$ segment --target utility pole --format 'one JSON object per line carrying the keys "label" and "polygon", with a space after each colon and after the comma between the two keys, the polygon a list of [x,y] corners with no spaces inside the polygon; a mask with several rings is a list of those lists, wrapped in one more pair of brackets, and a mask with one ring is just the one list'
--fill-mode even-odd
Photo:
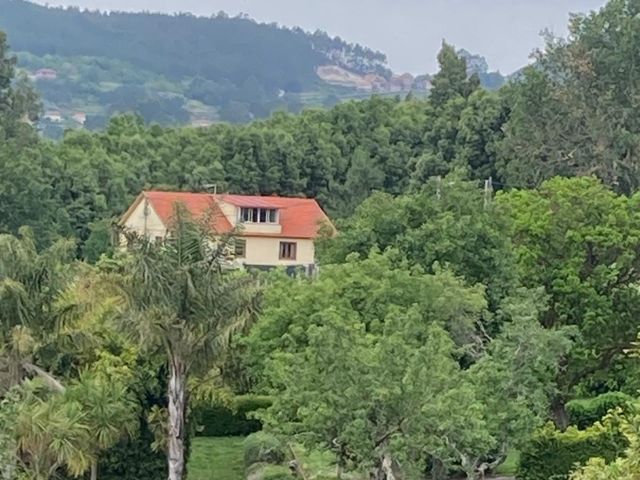
{"label": "utility pole", "polygon": [[206,190],[210,190],[213,189],[213,194],[216,195],[217,195],[217,184],[204,184],[203,186]]}
{"label": "utility pole", "polygon": [[436,194],[437,200],[440,200],[441,198],[441,183],[442,179],[440,175],[439,174],[436,178]]}
{"label": "utility pole", "polygon": [[493,191],[492,181],[492,177],[489,177],[484,183],[484,208],[486,209],[491,199],[491,198]]}

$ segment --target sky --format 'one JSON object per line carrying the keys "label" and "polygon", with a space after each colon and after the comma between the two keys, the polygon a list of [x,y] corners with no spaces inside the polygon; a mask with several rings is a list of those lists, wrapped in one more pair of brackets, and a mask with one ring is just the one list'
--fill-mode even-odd
{"label": "sky", "polygon": [[232,15],[242,12],[262,22],[276,22],[282,25],[299,26],[310,31],[320,29],[351,42],[356,42],[387,54],[390,66],[396,72],[409,72],[415,74],[436,71],[436,56],[443,39],[460,48],[485,56],[492,68],[506,74],[514,71],[526,64],[532,51],[542,45],[540,32],[547,29],[560,36],[565,36],[570,12],[587,12],[601,7],[606,0],[36,0],[51,5],[71,5],[100,10],[150,11],[171,13],[180,11],[207,16],[222,10]]}

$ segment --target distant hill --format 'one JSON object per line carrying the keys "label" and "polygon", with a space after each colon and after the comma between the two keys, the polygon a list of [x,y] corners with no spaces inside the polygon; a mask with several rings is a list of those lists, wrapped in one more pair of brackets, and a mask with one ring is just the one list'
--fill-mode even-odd
{"label": "distant hill", "polygon": [[[331,106],[345,99],[366,98],[373,93],[394,95],[411,91],[426,93],[430,87],[430,75],[395,74],[388,68],[386,57],[383,53],[330,36],[321,31],[311,33],[295,28],[259,23],[245,16],[230,17],[223,12],[208,18],[185,14],[130,13],[118,12],[104,13],[73,8],[51,8],[20,0],[0,0],[0,29],[7,33],[12,51],[17,54],[19,68],[35,82],[43,98],[44,112],[41,126],[47,136],[60,138],[65,128],[101,128],[115,112],[134,111],[142,115],[146,121],[167,125],[206,125],[219,121],[240,123],[268,116],[277,109],[296,112],[307,106]],[[483,58],[461,50],[460,54],[468,59],[470,73],[478,73],[484,86],[498,88],[505,80],[499,73],[489,72],[487,63]]]}
{"label": "distant hill", "polygon": [[239,122],[266,116],[276,109],[298,110],[309,97],[321,104],[356,91],[348,86],[331,87],[317,75],[320,66],[333,65],[359,75],[374,75],[384,78],[392,78],[384,54],[329,36],[323,32],[308,33],[298,28],[289,29],[273,24],[262,24],[245,17],[232,17],[222,14],[207,18],[186,14],[168,15],[149,13],[104,13],[68,8],[50,8],[19,0],[0,0],[0,29],[7,33],[13,51],[18,53],[20,66],[37,81],[44,98],[50,120],[81,118],[84,113],[89,124],[100,124],[111,114],[122,109],[133,109],[141,112],[147,120],[163,123],[206,123],[220,119]]}

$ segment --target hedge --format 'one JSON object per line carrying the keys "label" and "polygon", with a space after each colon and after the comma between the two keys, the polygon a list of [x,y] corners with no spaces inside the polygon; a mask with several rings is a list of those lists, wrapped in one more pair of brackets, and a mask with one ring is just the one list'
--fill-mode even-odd
{"label": "hedge", "polygon": [[581,429],[586,429],[604,417],[609,411],[618,407],[623,407],[629,404],[633,401],[633,397],[621,392],[609,392],[593,398],[573,400],[567,403],[566,409],[569,416],[570,424],[576,426]]}
{"label": "hedge", "polygon": [[271,406],[272,401],[270,397],[250,395],[236,397],[229,408],[221,405],[211,406],[198,406],[194,409],[193,420],[196,426],[196,436],[216,437],[233,436],[245,436],[258,431],[263,427],[260,421],[250,417],[249,413]]}
{"label": "hedge", "polygon": [[578,464],[583,464],[591,457],[601,457],[608,461],[613,460],[625,450],[627,443],[625,439],[617,429],[610,425],[606,427],[597,423],[588,429],[580,430],[575,427],[570,427],[564,432],[559,431],[551,423],[539,430],[521,452],[517,478],[521,480],[566,480]]}
{"label": "hedge", "polygon": [[255,464],[259,463],[263,463],[275,465],[281,464],[285,460],[286,456],[285,450],[281,442],[274,436],[262,431],[251,434],[246,438],[243,445],[244,453],[244,459],[245,467],[250,467]]}

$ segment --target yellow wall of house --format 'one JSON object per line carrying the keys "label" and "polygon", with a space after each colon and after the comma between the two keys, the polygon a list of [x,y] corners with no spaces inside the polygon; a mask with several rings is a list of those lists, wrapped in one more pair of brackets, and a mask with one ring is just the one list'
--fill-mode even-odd
{"label": "yellow wall of house", "polygon": [[[238,260],[249,265],[274,265],[281,266],[313,264],[315,259],[315,252],[313,240],[309,239],[294,239],[280,238],[258,237],[242,237],[246,242],[246,253],[245,258]],[[293,242],[297,243],[296,260],[281,260],[279,257],[280,242]]]}
{"label": "yellow wall of house", "polygon": [[153,239],[156,237],[164,237],[166,233],[166,229],[163,223],[150,205],[147,208],[147,214],[145,220],[145,205],[146,201],[143,199],[123,224],[127,230],[133,231],[142,236],[146,234],[149,238]]}

